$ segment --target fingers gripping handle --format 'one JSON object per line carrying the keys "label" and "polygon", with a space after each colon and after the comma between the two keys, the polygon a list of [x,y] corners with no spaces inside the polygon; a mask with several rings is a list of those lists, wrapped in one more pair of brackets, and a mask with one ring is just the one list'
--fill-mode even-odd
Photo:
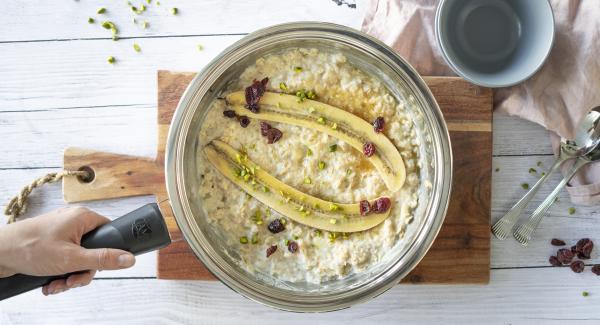
{"label": "fingers gripping handle", "polygon": [[[141,207],[90,232],[83,236],[81,242],[81,246],[87,248],[112,248],[125,250],[137,255],[162,248],[171,243],[167,227],[157,205],[153,203]],[[6,299],[14,296],[40,287],[49,283],[54,280],[68,277],[70,274],[51,276],[33,276],[17,274],[12,276],[4,278],[0,278],[0,300]]]}

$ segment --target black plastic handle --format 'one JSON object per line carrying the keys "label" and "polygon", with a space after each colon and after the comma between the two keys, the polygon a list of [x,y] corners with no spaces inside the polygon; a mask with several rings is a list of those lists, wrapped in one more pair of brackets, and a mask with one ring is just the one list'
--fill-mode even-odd
{"label": "black plastic handle", "polygon": [[[152,251],[167,246],[171,242],[165,222],[156,203],[145,205],[86,234],[82,237],[81,246],[87,248],[113,248],[125,250],[137,255]],[[0,279],[0,301],[43,286],[57,279],[67,278],[70,274],[50,276],[34,276],[18,274]]]}

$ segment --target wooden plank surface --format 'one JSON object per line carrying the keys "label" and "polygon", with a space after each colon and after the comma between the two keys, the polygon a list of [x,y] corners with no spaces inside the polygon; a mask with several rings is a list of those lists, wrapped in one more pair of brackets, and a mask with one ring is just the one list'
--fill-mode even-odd
{"label": "wooden plank surface", "polygon": [[[6,28],[1,29],[0,102],[0,198],[5,202],[32,179],[62,167],[63,151],[69,145],[151,158],[155,156],[157,130],[150,126],[156,120],[156,69],[196,71],[241,35],[223,35],[229,32],[246,33],[272,22],[299,20],[328,20],[359,28],[367,1],[357,0],[357,10],[335,5],[326,0],[308,0],[288,2],[257,0],[162,1],[167,7],[177,5],[186,15],[181,24],[168,15],[152,15],[150,31],[136,30],[131,26],[121,26],[132,38],[113,43],[102,29],[88,26],[86,20],[99,7],[109,5],[106,1],[73,1],[29,2],[18,0],[5,2],[0,16]],[[489,286],[399,286],[369,303],[336,313],[309,315],[283,313],[266,308],[241,297],[217,282],[189,281],[157,281],[155,255],[138,255],[136,266],[127,270],[98,272],[96,276],[112,280],[95,280],[92,285],[52,297],[43,297],[38,290],[0,304],[0,324],[121,324],[125,318],[129,324],[292,324],[301,323],[454,324],[598,324],[600,316],[597,299],[600,295],[599,279],[588,271],[580,275],[547,266],[547,257],[555,250],[547,244],[552,237],[574,240],[586,236],[600,243],[600,221],[597,207],[577,207],[575,215],[568,215],[567,209],[572,206],[565,192],[561,192],[560,199],[542,222],[533,242],[525,249],[513,240],[499,241],[492,238],[491,280]],[[539,161],[549,166],[553,159],[546,131],[537,125],[509,116],[493,114],[494,167],[502,169],[492,175],[492,221],[497,220],[524,192],[519,184],[536,180],[527,170]],[[85,205],[113,219],[155,199],[147,196],[89,202]],[[59,184],[53,184],[33,193],[28,216],[32,216],[64,206]],[[525,212],[530,214],[561,178],[555,174]],[[248,11],[237,10],[243,6],[262,14],[261,19],[249,19],[240,24]],[[109,66],[105,61],[108,55],[115,55],[121,64]],[[142,54],[130,49],[133,41],[142,45]],[[596,250],[589,263],[600,263]],[[204,44],[204,51],[197,52],[196,44]],[[218,15],[223,18],[217,25],[212,18]],[[110,19],[114,19],[122,13],[111,13]],[[581,297],[584,290],[590,293],[590,297]]]}

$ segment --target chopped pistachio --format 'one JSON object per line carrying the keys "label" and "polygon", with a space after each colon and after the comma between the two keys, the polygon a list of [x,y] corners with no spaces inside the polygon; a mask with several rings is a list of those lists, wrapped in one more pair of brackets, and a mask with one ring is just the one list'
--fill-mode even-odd
{"label": "chopped pistachio", "polygon": [[329,146],[329,151],[331,152],[335,152],[337,149],[337,144],[333,144]]}
{"label": "chopped pistachio", "polygon": [[348,168],[346,171],[347,176],[348,175],[351,175],[352,171],[352,169]]}
{"label": "chopped pistachio", "polygon": [[340,210],[340,207],[338,205],[334,204],[330,204],[329,209],[329,211],[336,211]]}
{"label": "chopped pistachio", "polygon": [[307,148],[306,152],[306,156],[312,156],[313,154],[312,150],[309,148]]}
{"label": "chopped pistachio", "polygon": [[283,225],[287,224],[287,220],[284,218],[280,218],[280,223]]}
{"label": "chopped pistachio", "polygon": [[310,89],[307,93],[306,91],[306,97],[309,99],[314,99],[316,98],[316,94],[311,90]]}
{"label": "chopped pistachio", "polygon": [[299,238],[299,236],[298,235],[294,235],[293,238],[294,240],[298,240]]}
{"label": "chopped pistachio", "polygon": [[305,210],[307,211],[302,211],[302,216],[305,217],[311,214],[311,211],[309,210]]}
{"label": "chopped pistachio", "polygon": [[250,179],[251,175],[249,174],[247,174],[243,176],[244,180],[247,181]]}
{"label": "chopped pistachio", "polygon": [[112,22],[108,21],[104,21],[101,26],[106,29],[113,29],[115,26]]}
{"label": "chopped pistachio", "polygon": [[536,174],[537,172],[538,171],[534,168],[531,168],[527,171],[531,174]]}
{"label": "chopped pistachio", "polygon": [[538,161],[537,164],[538,167],[542,165],[542,162],[540,161]]}
{"label": "chopped pistachio", "polygon": [[141,4],[140,8],[140,12],[142,12],[146,11],[146,6],[143,4]]}
{"label": "chopped pistachio", "polygon": [[585,291],[583,291],[582,294],[583,297],[585,297],[589,296],[589,292]]}
{"label": "chopped pistachio", "polygon": [[236,161],[239,163],[241,163],[242,159],[242,156],[238,153],[236,153]]}
{"label": "chopped pistachio", "polygon": [[271,212],[268,208],[266,211],[265,209],[265,213],[267,216],[271,216]]}
{"label": "chopped pistachio", "polygon": [[287,238],[284,243],[285,243],[285,246],[288,246],[290,242],[289,238],[288,240]]}
{"label": "chopped pistachio", "polygon": [[337,123],[334,122],[331,126],[331,127],[333,130],[337,130]]}
{"label": "chopped pistachio", "polygon": [[141,52],[141,46],[140,48],[139,44],[135,43],[134,42],[133,47],[136,52]]}
{"label": "chopped pistachio", "polygon": [[258,234],[256,233],[252,235],[251,239],[251,243],[253,244],[257,244],[258,242]]}
{"label": "chopped pistachio", "polygon": [[172,8],[171,9],[171,14],[176,15],[178,14],[178,8],[174,7]]}
{"label": "chopped pistachio", "polygon": [[315,108],[311,106],[311,107],[308,108],[308,112],[312,114],[314,111],[315,113]]}
{"label": "chopped pistachio", "polygon": [[297,72],[302,72],[303,70],[303,68],[299,66],[295,66],[297,67],[294,67],[294,71]]}
{"label": "chopped pistachio", "polygon": [[116,41],[120,38],[116,35],[113,35],[112,38],[113,41]]}
{"label": "chopped pistachio", "polygon": [[281,82],[280,84],[279,82],[279,87],[282,91],[286,92],[288,89],[287,85],[283,82]]}
{"label": "chopped pistachio", "polygon": [[569,215],[573,215],[576,211],[576,208],[572,207],[568,208],[568,211]]}
{"label": "chopped pistachio", "polygon": [[104,14],[106,12],[106,8],[102,7],[97,10],[97,14]]}
{"label": "chopped pistachio", "polygon": [[160,6],[160,1],[157,1],[156,4],[158,6]]}
{"label": "chopped pistachio", "polygon": [[344,232],[343,234],[342,232],[342,239],[349,239],[349,234]]}
{"label": "chopped pistachio", "polygon": [[240,176],[244,177],[245,176],[247,175],[247,171],[244,169],[243,168],[240,172]]}
{"label": "chopped pistachio", "polygon": [[312,184],[312,181],[310,177],[305,177],[304,179],[304,183],[307,184]]}
{"label": "chopped pistachio", "polygon": [[336,219],[333,218],[329,220],[330,224],[336,224],[337,223],[337,219]]}
{"label": "chopped pistachio", "polygon": [[113,64],[117,61],[116,60],[113,56],[109,56],[107,60],[109,62],[107,63]]}
{"label": "chopped pistachio", "polygon": [[147,29],[149,25],[150,24],[146,21],[145,20],[142,24],[142,27],[143,29]]}
{"label": "chopped pistachio", "polygon": [[330,232],[328,235],[329,241],[332,243],[336,240],[338,236],[337,233],[333,232]]}
{"label": "chopped pistachio", "polygon": [[546,175],[546,174],[547,173],[543,172],[539,175],[542,177]]}
{"label": "chopped pistachio", "polygon": [[95,20],[93,18],[89,17],[88,19],[88,23],[91,24],[95,23]]}
{"label": "chopped pistachio", "polygon": [[527,183],[522,183],[521,186],[523,189],[529,189],[529,184]]}
{"label": "chopped pistachio", "polygon": [[326,122],[325,118],[323,117],[319,117],[317,120],[317,122],[321,124],[325,124]]}
{"label": "chopped pistachio", "polygon": [[500,170],[501,169],[497,167],[496,169],[495,167],[495,172],[499,172]]}
{"label": "chopped pistachio", "polygon": [[321,170],[323,170],[326,166],[325,162],[321,161],[319,161],[318,164],[318,168]]}
{"label": "chopped pistachio", "polygon": [[262,191],[266,193],[270,191],[268,187],[263,185],[262,190]]}
{"label": "chopped pistachio", "polygon": [[296,93],[296,97],[298,97],[298,98],[297,102],[300,103],[304,101],[307,97],[305,92],[303,91],[297,91]]}
{"label": "chopped pistachio", "polygon": [[153,0],[147,0],[147,4],[151,4],[151,1]]}
{"label": "chopped pistachio", "polygon": [[240,237],[240,240],[239,240],[241,244],[247,244],[248,242],[248,238],[245,236]]}
{"label": "chopped pistachio", "polygon": [[314,230],[314,235],[317,237],[321,237],[322,235],[322,234],[321,230],[317,229]]}

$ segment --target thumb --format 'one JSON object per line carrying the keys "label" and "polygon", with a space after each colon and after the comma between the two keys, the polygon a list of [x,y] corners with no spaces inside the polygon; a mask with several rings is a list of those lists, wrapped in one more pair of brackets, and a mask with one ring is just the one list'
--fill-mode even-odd
{"label": "thumb", "polygon": [[135,256],[129,252],[117,249],[102,248],[96,249],[87,249],[81,248],[79,256],[79,261],[75,261],[81,269],[90,270],[115,270],[132,267],[135,263]]}

